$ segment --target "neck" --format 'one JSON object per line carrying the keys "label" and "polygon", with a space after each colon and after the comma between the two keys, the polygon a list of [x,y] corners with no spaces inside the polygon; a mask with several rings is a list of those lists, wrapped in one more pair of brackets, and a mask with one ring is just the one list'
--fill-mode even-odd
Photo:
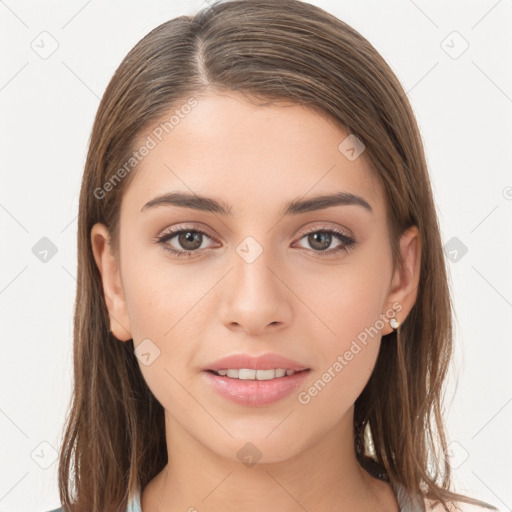
{"label": "neck", "polygon": [[[142,497],[143,512],[164,512],[204,510],[228,512],[243,510],[247,512],[258,512],[269,509],[293,512],[302,509],[310,512],[328,510],[381,510],[398,511],[398,505],[391,487],[368,474],[360,465],[355,454],[351,411],[343,419],[317,442],[298,450],[295,455],[282,461],[269,463],[259,462],[251,466],[240,462],[236,457],[228,459],[213,452],[193,438],[166,414],[166,433],[169,463],[144,490]],[[241,448],[245,441],[240,443]]]}

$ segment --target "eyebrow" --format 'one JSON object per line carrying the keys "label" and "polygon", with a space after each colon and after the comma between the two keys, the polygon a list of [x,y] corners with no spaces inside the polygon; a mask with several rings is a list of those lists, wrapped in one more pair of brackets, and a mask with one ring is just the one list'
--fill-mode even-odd
{"label": "eyebrow", "polygon": [[[222,201],[192,193],[176,192],[161,194],[144,205],[140,212],[164,205],[170,205],[213,213],[228,216],[232,215],[232,206]],[[285,204],[281,212],[282,216],[294,215],[321,210],[336,206],[345,205],[353,205],[360,206],[373,213],[372,207],[366,200],[359,196],[346,192],[339,192],[331,195],[322,195],[306,199],[299,198],[291,201]]]}

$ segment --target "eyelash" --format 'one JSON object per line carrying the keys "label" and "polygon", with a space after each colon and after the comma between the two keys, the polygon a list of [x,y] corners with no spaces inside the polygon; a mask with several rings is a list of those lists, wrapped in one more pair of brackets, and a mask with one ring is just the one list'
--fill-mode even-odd
{"label": "eyelash", "polygon": [[[312,252],[322,257],[340,253],[342,251],[348,252],[355,247],[356,241],[352,238],[348,236],[341,230],[334,228],[318,228],[306,232],[298,239],[300,240],[306,236],[315,233],[326,233],[334,235],[338,240],[342,242],[341,246],[335,249],[328,251],[320,251],[312,249],[310,250],[302,248],[301,249],[308,252]],[[164,250],[178,257],[192,257],[201,250],[189,251],[184,250],[178,251],[170,247],[166,242],[178,235],[187,232],[198,233],[214,240],[215,239],[203,231],[198,229],[188,228],[181,226],[176,226],[178,227],[169,228],[166,233],[159,236],[154,239],[155,242],[161,244]]]}

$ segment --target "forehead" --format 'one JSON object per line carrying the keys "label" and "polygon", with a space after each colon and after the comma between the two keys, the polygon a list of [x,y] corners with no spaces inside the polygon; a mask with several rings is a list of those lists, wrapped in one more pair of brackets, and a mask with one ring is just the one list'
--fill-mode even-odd
{"label": "forehead", "polygon": [[235,216],[252,215],[256,212],[280,211],[285,203],[297,198],[344,192],[364,197],[371,205],[374,212],[381,216],[385,209],[383,192],[364,151],[355,159],[349,159],[345,150],[349,133],[329,117],[301,105],[289,104],[256,105],[238,93],[198,95],[196,107],[180,112],[179,103],[141,134],[135,144],[135,150],[145,145],[151,148],[135,167],[133,178],[123,197],[122,210],[141,210],[145,204],[156,196],[172,191],[189,192],[216,198],[231,206]]}

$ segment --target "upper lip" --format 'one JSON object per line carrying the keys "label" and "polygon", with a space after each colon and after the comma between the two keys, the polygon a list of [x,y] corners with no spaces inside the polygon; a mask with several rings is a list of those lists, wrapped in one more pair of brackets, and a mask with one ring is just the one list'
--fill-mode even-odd
{"label": "upper lip", "polygon": [[208,365],[204,370],[211,370],[216,371],[224,369],[253,369],[257,370],[280,369],[292,370],[297,372],[310,368],[292,359],[273,353],[267,353],[259,356],[252,356],[248,354],[235,354],[217,360]]}

